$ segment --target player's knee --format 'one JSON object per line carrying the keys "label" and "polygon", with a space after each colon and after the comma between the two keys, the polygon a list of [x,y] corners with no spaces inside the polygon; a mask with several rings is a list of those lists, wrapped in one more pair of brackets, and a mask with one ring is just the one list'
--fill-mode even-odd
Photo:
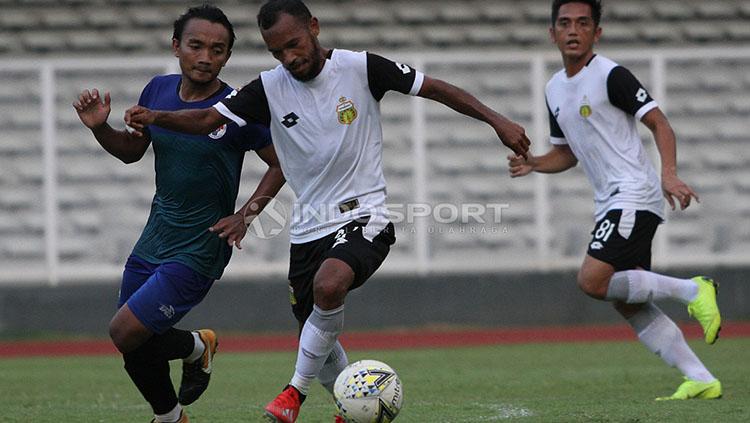
{"label": "player's knee", "polygon": [[123,354],[130,352],[137,348],[141,343],[125,325],[115,319],[110,322],[109,329],[109,334],[112,341],[116,348]]}
{"label": "player's knee", "polygon": [[126,334],[121,325],[119,325],[114,319],[109,326],[109,335],[112,341],[115,346],[121,353],[125,353],[129,351]]}
{"label": "player's knee", "polygon": [[577,280],[578,286],[584,293],[593,298],[603,300],[606,296],[607,288],[606,283],[602,283],[602,281],[589,277],[583,273],[579,273]]}
{"label": "player's knee", "polygon": [[345,297],[348,291],[348,286],[340,280],[318,280],[314,286],[314,293],[315,303],[326,308],[335,308],[342,304]]}

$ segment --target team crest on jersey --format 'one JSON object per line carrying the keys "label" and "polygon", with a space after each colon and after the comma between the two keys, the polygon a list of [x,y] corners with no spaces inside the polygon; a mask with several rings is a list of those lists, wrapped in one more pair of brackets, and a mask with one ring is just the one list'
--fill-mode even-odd
{"label": "team crest on jersey", "polygon": [[216,140],[221,138],[225,135],[227,128],[227,126],[228,125],[224,124],[212,132],[208,135],[211,139],[215,139]]}
{"label": "team crest on jersey", "polygon": [[358,113],[353,102],[342,96],[339,99],[339,103],[336,109],[339,123],[347,125],[351,124],[357,117]]}
{"label": "team crest on jersey", "polygon": [[579,112],[582,117],[586,118],[590,117],[592,113],[592,109],[588,100],[587,96],[584,96],[580,107]]}

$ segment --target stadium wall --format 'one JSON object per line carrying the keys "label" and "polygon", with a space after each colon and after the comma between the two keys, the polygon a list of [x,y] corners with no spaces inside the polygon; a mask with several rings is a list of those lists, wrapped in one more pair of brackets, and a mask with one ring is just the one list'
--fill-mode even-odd
{"label": "stadium wall", "polygon": [[[347,299],[346,324],[348,330],[358,330],[439,326],[466,327],[508,327],[576,325],[622,323],[609,304],[587,298],[575,285],[575,271],[532,273],[447,274],[428,277],[410,276],[396,277],[389,275],[375,276],[363,287],[353,292]],[[118,283],[104,283],[57,286],[0,286],[0,337],[25,337],[41,335],[90,336],[106,337],[108,323],[116,308]],[[288,303],[288,289],[284,279],[246,281],[227,280],[216,283],[203,303],[193,310],[178,326],[183,327],[210,327],[227,332],[290,332],[297,329]],[[750,288],[746,280],[748,267],[717,267],[709,269],[659,269],[664,273],[687,277],[697,274],[709,274],[720,283],[719,303],[725,321],[750,320]],[[685,307],[674,302],[659,305],[677,321],[689,319]]]}

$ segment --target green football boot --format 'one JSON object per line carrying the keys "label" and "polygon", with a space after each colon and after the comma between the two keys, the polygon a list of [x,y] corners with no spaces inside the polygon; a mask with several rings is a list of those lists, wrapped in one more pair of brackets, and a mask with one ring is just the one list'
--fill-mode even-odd
{"label": "green football boot", "polygon": [[718,399],[722,397],[722,387],[720,381],[716,379],[710,382],[702,382],[691,380],[685,377],[685,381],[678,388],[675,393],[668,397],[662,397],[656,398],[657,401],[672,400],[703,399]]}
{"label": "green football boot", "polygon": [[718,284],[711,279],[701,276],[697,276],[691,279],[698,285],[698,293],[695,299],[688,304],[688,313],[700,323],[703,329],[705,342],[709,344],[714,344],[718,338],[719,332],[721,328],[721,318],[716,299],[718,291]]}

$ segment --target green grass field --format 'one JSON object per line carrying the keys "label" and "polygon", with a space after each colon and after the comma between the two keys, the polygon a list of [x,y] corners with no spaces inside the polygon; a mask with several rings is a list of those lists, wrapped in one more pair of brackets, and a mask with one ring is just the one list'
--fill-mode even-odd
{"label": "green grass field", "polygon": [[[724,398],[716,401],[684,401],[654,402],[654,397],[671,393],[681,381],[680,373],[663,365],[660,359],[635,342],[510,345],[474,348],[386,351],[356,351],[350,353],[350,359],[375,358],[389,363],[398,371],[404,386],[405,404],[397,422],[446,423],[518,420],[530,422],[750,422],[750,339],[722,339],[715,347],[696,342],[690,344],[724,385]],[[91,357],[0,359],[0,422],[149,422],[150,410],[127,378],[118,356]],[[187,408],[192,422],[260,422],[261,409],[289,379],[293,367],[294,353],[223,354],[217,355],[211,387],[198,402]],[[334,405],[322,388],[316,386],[303,407],[299,423],[333,422]],[[173,379],[179,381],[179,367],[175,362]]]}

